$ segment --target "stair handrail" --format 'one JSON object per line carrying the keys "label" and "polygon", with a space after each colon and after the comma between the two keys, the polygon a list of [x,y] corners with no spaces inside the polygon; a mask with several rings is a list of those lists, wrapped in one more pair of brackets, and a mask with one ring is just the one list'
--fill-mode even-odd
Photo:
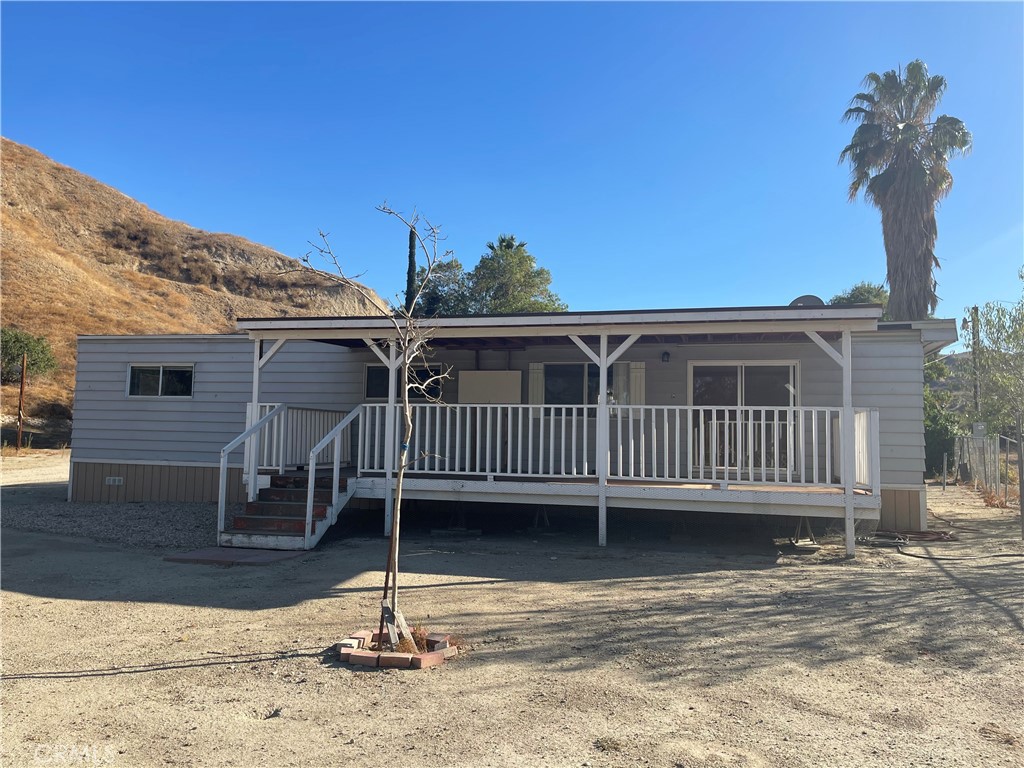
{"label": "stair handrail", "polygon": [[[226,500],[227,492],[227,464],[229,454],[270,422],[281,412],[288,408],[288,404],[279,404],[222,448],[220,452],[220,459],[218,503],[218,535],[224,532],[225,528]],[[258,460],[254,460],[248,469],[250,473],[249,482],[251,487],[257,482],[257,478],[253,476],[254,470],[258,465]],[[253,446],[253,455],[257,446]]]}
{"label": "stair handrail", "polygon": [[332,441],[335,443],[333,452],[332,493],[331,510],[339,504],[340,494],[338,486],[340,470],[341,444],[341,436],[343,431],[361,415],[362,408],[360,404],[351,411],[312,448],[309,455],[308,484],[307,491],[306,516],[304,530],[304,549],[309,549],[312,523],[315,491],[315,480],[317,457]]}

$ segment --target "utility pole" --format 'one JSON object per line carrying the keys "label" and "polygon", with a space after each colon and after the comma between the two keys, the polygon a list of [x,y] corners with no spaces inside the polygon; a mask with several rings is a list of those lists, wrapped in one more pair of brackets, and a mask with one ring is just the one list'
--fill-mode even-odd
{"label": "utility pole", "polygon": [[27,353],[23,353],[23,357],[21,369],[21,375],[19,401],[16,452],[20,452],[22,445],[24,417],[24,404],[25,390],[27,371]]}
{"label": "utility pole", "polygon": [[978,306],[974,305],[971,311],[972,353],[973,383],[973,390],[975,417],[974,421],[980,421],[981,417],[980,400],[980,366],[981,348],[980,335],[979,312]]}

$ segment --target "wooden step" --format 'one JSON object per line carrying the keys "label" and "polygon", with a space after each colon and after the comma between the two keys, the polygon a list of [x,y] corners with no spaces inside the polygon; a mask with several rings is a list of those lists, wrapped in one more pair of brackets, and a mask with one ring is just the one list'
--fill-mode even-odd
{"label": "wooden step", "polygon": [[[306,502],[308,489],[304,488],[271,488],[261,488],[258,493],[258,500],[272,502]],[[314,503],[330,503],[332,499],[332,492],[330,488],[324,489],[315,488],[313,491]]]}
{"label": "wooden step", "polygon": [[[234,515],[232,522],[232,528],[225,532],[232,533],[278,533],[296,535],[303,535],[305,520],[293,517],[287,517],[263,515]],[[322,519],[314,519],[311,535],[315,534],[320,526],[327,525],[327,521]]]}
{"label": "wooden step", "polygon": [[[278,489],[304,489],[308,488],[308,473],[302,474],[288,474],[284,475],[278,474],[270,477],[270,487]],[[331,489],[331,474],[318,474],[315,479],[314,484],[314,488],[319,489]],[[343,477],[339,477],[338,487],[341,491],[347,489],[347,478]]]}
{"label": "wooden step", "polygon": [[[286,501],[255,501],[246,503],[245,516],[264,516],[296,518],[304,520],[306,516],[306,501],[300,501],[290,502]],[[328,505],[324,503],[313,503],[313,519],[326,519]]]}

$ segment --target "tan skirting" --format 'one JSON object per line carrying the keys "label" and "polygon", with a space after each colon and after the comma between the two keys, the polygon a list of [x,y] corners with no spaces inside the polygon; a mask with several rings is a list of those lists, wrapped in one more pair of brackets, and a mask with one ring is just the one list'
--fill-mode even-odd
{"label": "tan skirting", "polygon": [[926,503],[926,493],[924,488],[916,489],[895,489],[882,487],[881,492],[881,506],[879,528],[886,530],[894,530],[921,531],[927,529]]}
{"label": "tan skirting", "polygon": [[[185,502],[216,502],[218,497],[219,469],[215,467],[110,463],[73,462],[71,474],[71,500],[86,502],[155,502],[162,501]],[[245,489],[242,485],[242,468],[228,468],[228,503],[245,501]]]}

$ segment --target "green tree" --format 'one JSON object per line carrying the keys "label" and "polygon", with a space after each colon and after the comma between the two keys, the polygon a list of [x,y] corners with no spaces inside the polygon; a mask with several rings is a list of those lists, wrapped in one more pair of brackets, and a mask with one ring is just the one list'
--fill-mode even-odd
{"label": "green tree", "polygon": [[487,243],[488,252],[484,254],[469,276],[471,296],[471,311],[475,314],[501,314],[521,312],[557,312],[567,310],[567,305],[550,289],[551,275],[547,268],[538,267],[534,256],[527,251],[525,242],[518,242],[514,235],[501,234],[496,244],[492,242]]}
{"label": "green tree", "polygon": [[416,284],[423,286],[419,302],[415,308],[416,315],[426,317],[461,315],[470,313],[470,290],[469,277],[458,259],[453,258],[436,263],[429,281],[425,282],[426,270],[421,267],[416,274]]}
{"label": "green tree", "polygon": [[29,375],[44,375],[56,369],[57,363],[49,343],[44,337],[36,336],[15,328],[3,327],[0,331],[0,379],[4,384],[19,381],[23,355],[27,354],[27,366]]}
{"label": "green tree", "polygon": [[847,161],[851,167],[850,202],[863,190],[866,200],[880,209],[887,264],[887,279],[892,295],[887,309],[893,320],[921,320],[935,310],[937,300],[934,268],[940,267],[934,251],[937,234],[935,210],[939,201],[949,193],[953,180],[946,163],[955,155],[968,153],[973,138],[961,120],[944,114],[932,121],[932,114],[948,85],[942,76],[929,76],[926,64],[915,59],[902,70],[868,74],[863,82],[867,90],[855,95],[842,120],[859,122],[851,141],[840,153],[840,162]]}
{"label": "green tree", "polygon": [[972,332],[964,333],[965,346],[977,358],[979,371],[981,416],[991,434],[1006,433],[1014,426],[1017,415],[1024,412],[1024,267],[1017,273],[1021,281],[1021,297],[1015,304],[993,301],[979,307],[978,342],[976,347]]}
{"label": "green tree", "polygon": [[956,435],[960,432],[960,419],[954,407],[954,395],[941,385],[950,375],[950,370],[942,358],[934,357],[925,362],[924,375],[924,433],[926,470],[937,475],[942,471],[943,459],[945,455],[948,461],[952,460]]}
{"label": "green tree", "polygon": [[888,319],[886,310],[889,300],[889,291],[881,284],[863,281],[856,284],[846,291],[832,297],[829,302],[830,305],[873,304],[881,304],[883,308],[883,319]]}

